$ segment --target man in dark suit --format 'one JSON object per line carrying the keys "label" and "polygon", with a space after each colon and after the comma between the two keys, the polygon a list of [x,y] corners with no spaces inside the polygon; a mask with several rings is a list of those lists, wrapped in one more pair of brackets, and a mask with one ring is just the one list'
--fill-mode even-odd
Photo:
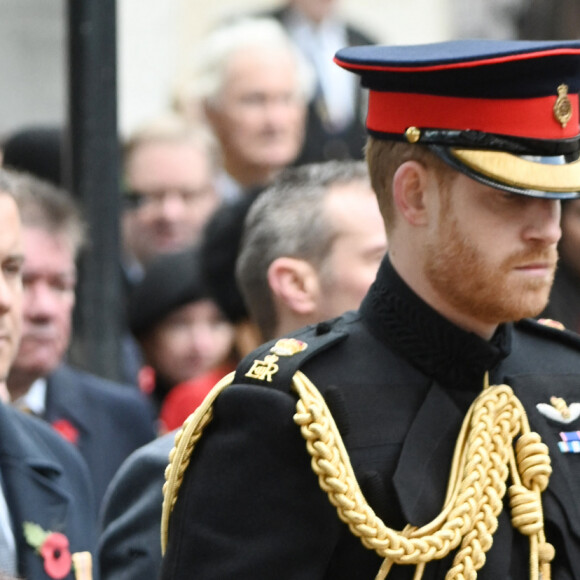
{"label": "man in dark suit", "polygon": [[136,389],[108,381],[67,365],[64,360],[70,339],[72,312],[74,306],[76,277],[75,259],[83,241],[84,229],[74,202],[66,192],[30,176],[20,175],[17,179],[16,199],[22,215],[25,262],[23,266],[24,303],[23,337],[8,379],[8,389],[15,405],[28,410],[47,421],[81,452],[88,465],[98,504],[110,480],[123,460],[134,450],[154,438],[153,413],[147,401]]}
{"label": "man in dark suit", "polygon": [[[76,451],[42,422],[0,403],[0,573],[35,580],[84,578],[91,579],[90,562],[95,543],[95,509],[91,486],[86,466]],[[7,401],[6,379],[10,365],[16,354],[22,327],[22,286],[21,282],[23,257],[21,229],[17,206],[11,194],[15,188],[14,180],[6,171],[0,171],[0,303],[0,390],[2,401]],[[81,570],[83,561],[90,571],[84,575]]]}
{"label": "man in dark suit", "polygon": [[350,24],[338,15],[336,0],[289,0],[286,4],[267,14],[280,21],[294,42],[314,68],[317,78],[316,89],[308,107],[305,141],[296,164],[324,161],[334,159],[362,159],[366,134],[363,121],[366,108],[366,92],[357,87],[355,79],[334,65],[333,58],[336,51],[343,47],[373,44],[373,40],[365,33]]}
{"label": "man in dark suit", "polygon": [[360,309],[264,345],[240,363],[231,384],[208,395],[215,398],[211,416],[203,409],[186,423],[169,467],[161,537],[166,547],[162,579],[293,578],[308,580],[442,578],[580,578],[580,502],[577,495],[580,418],[580,341],[577,336],[529,320],[545,307],[556,267],[561,199],[578,197],[580,189],[580,130],[577,92],[580,88],[580,42],[462,42],[406,47],[363,47],[342,49],[336,56],[338,64],[359,74],[370,89],[368,127],[371,134],[367,154],[371,178],[389,236],[389,251]]}

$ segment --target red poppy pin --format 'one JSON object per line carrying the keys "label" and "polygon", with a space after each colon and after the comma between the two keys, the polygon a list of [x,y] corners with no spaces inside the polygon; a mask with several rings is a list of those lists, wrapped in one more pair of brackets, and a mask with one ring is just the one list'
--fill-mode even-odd
{"label": "red poppy pin", "polygon": [[63,534],[59,532],[45,531],[38,525],[31,522],[23,522],[24,535],[27,543],[35,549],[44,560],[44,569],[47,575],[51,578],[57,580],[63,579],[70,573],[72,565],[72,558],[69,549],[69,542],[67,537]]}
{"label": "red poppy pin", "polygon": [[78,429],[71,423],[65,419],[60,419],[52,422],[52,426],[61,436],[72,444],[76,445],[78,440],[79,434]]}
{"label": "red poppy pin", "polygon": [[139,388],[141,392],[148,396],[152,394],[155,389],[156,381],[156,375],[155,371],[152,366],[145,365],[139,370],[137,380]]}

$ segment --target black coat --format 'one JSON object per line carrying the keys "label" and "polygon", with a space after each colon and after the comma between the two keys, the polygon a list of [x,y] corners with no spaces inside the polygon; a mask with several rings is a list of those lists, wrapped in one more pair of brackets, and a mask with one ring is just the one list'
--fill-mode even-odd
{"label": "black coat", "polygon": [[[11,518],[17,553],[19,574],[29,580],[48,580],[51,576],[44,570],[43,557],[25,539],[23,522],[30,522],[39,526],[46,532],[61,532],[68,538],[70,553],[89,551],[93,558],[93,579],[98,580],[99,576],[96,558],[96,522],[94,498],[87,468],[77,451],[73,448],[41,420],[0,404],[0,465],[5,495]],[[72,569],[65,580],[71,580],[75,577]]]}
{"label": "black coat", "polygon": [[65,420],[76,432],[75,445],[85,460],[91,476],[98,508],[109,483],[124,460],[135,450],[155,438],[154,419],[154,412],[148,400],[134,387],[112,382],[68,365],[63,364],[47,377],[46,409],[42,418],[53,425]]}
{"label": "black coat", "polygon": [[[293,419],[296,401],[287,383],[293,358],[326,398],[343,438],[360,485],[370,505],[390,528],[401,529],[409,522],[420,527],[441,512],[456,438],[467,409],[482,388],[485,371],[490,372],[490,384],[508,383],[523,403],[532,427],[549,447],[554,472],[543,498],[546,534],[558,553],[551,572],[554,580],[580,579],[580,455],[562,454],[558,449],[559,432],[580,430],[580,418],[566,426],[546,418],[535,407],[556,395],[571,403],[580,400],[580,341],[571,333],[554,330],[529,321],[501,326],[489,343],[454,326],[422,302],[395,273],[387,259],[359,311],[301,331],[295,336],[307,343],[328,342],[323,347],[278,361],[280,369],[273,387],[249,378],[254,384],[234,384],[217,398],[214,418],[194,450],[171,520],[168,548],[162,576],[164,580],[196,577],[201,580],[231,578],[246,579],[346,580],[374,578],[383,560],[361,543],[340,520],[313,472],[303,439]],[[512,528],[505,508],[479,579],[527,578],[528,540]],[[451,564],[449,558],[426,565],[424,579],[443,579]],[[412,578],[414,567],[395,566],[388,577],[392,579]],[[237,376],[243,377],[253,360],[263,360],[269,349],[265,347],[244,362]]]}

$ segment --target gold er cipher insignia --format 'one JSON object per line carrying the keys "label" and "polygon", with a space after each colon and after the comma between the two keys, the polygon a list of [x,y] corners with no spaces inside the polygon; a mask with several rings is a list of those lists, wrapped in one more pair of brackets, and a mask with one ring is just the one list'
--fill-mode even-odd
{"label": "gold er cipher insignia", "polygon": [[562,84],[557,87],[558,96],[553,108],[554,117],[561,125],[564,129],[572,116],[572,105],[568,97],[568,87],[566,84]]}
{"label": "gold er cipher insignia", "polygon": [[272,382],[272,376],[278,372],[279,367],[276,363],[279,359],[279,357],[275,355],[268,355],[262,360],[255,360],[250,369],[246,374],[246,377],[269,382]]}

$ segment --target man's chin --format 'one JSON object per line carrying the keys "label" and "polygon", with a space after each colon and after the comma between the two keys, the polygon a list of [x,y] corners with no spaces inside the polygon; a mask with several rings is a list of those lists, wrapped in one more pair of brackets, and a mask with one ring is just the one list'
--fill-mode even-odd
{"label": "man's chin", "polygon": [[11,371],[11,373],[30,376],[37,378],[45,377],[54,371],[60,365],[60,359],[53,356],[31,358],[22,356],[19,354],[13,364]]}
{"label": "man's chin", "polygon": [[548,304],[549,294],[549,290],[550,284],[547,291],[545,288],[538,289],[533,295],[529,296],[527,300],[523,300],[514,307],[514,313],[510,320],[520,320],[524,318],[534,318],[541,314]]}
{"label": "man's chin", "polygon": [[157,240],[154,250],[152,252],[152,257],[154,258],[161,254],[167,254],[177,252],[181,250],[189,244],[184,239],[170,238],[172,239],[165,238]]}

